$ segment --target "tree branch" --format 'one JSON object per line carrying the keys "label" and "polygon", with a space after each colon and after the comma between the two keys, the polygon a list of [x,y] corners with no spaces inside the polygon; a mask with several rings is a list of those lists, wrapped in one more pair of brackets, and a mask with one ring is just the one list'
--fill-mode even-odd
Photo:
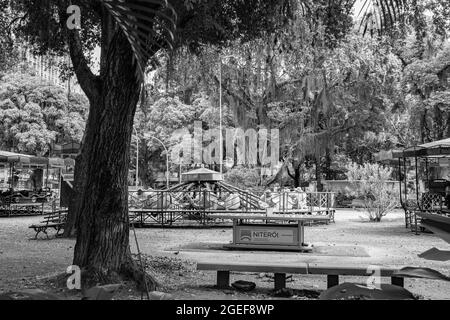
{"label": "tree branch", "polygon": [[73,67],[79,83],[82,89],[90,100],[98,96],[99,94],[99,85],[98,87],[99,78],[93,73],[88,64],[88,62],[83,52],[83,47],[79,32],[78,30],[69,30],[66,25],[66,22],[69,16],[66,11],[68,5],[68,1],[61,1],[59,5],[59,18],[62,30],[65,30],[66,38]]}
{"label": "tree branch", "polygon": [[[254,105],[250,102],[243,98],[237,93],[233,91],[227,86],[222,82],[222,86],[228,94],[235,98],[244,104],[248,109],[249,110],[254,110]],[[218,78],[214,75],[213,74],[213,78],[217,84],[220,84],[220,82]]]}
{"label": "tree branch", "polygon": [[300,79],[295,79],[283,81],[284,82],[276,83],[275,85],[277,89],[280,89],[285,86],[291,84],[295,84],[303,82],[304,78],[298,78]]}
{"label": "tree branch", "polygon": [[1,31],[1,33],[8,34],[8,37],[11,33],[11,29],[13,25],[14,24],[18,21],[20,21],[20,22],[26,18],[27,18],[28,14],[28,12],[24,14],[24,15],[13,18]]}
{"label": "tree branch", "polygon": [[292,174],[288,166],[287,165],[286,169],[289,176],[294,180],[295,180],[295,175]]}
{"label": "tree branch", "polygon": [[89,66],[82,50],[82,46],[78,31],[74,30],[69,32],[68,38],[69,50],[75,73],[77,76],[78,81],[81,87],[86,94],[90,99],[94,97],[98,96],[99,92],[98,86],[97,86],[99,78],[95,76]]}

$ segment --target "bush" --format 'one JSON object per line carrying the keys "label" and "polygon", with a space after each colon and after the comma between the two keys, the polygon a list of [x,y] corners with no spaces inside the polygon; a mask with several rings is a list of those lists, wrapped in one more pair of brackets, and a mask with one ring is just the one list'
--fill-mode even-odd
{"label": "bush", "polygon": [[354,184],[354,190],[351,195],[355,196],[363,201],[363,204],[370,221],[378,222],[396,207],[398,200],[398,196],[395,188],[387,183],[392,173],[392,169],[376,164],[369,164],[359,165],[355,163],[352,163],[346,166],[348,179]]}
{"label": "bush", "polygon": [[251,189],[255,189],[260,183],[261,178],[258,169],[247,168],[239,166],[231,169],[224,175],[225,181],[233,185],[234,186],[244,190]]}

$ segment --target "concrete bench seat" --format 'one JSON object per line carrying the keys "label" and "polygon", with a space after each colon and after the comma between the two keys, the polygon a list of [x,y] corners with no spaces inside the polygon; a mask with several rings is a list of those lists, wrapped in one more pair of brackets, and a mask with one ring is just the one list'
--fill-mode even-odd
{"label": "concrete bench seat", "polygon": [[[210,271],[217,271],[217,287],[222,289],[229,288],[229,282],[230,272],[269,273],[274,273],[275,290],[286,288],[286,274],[299,274],[322,275],[327,275],[327,289],[339,284],[339,276],[371,276],[372,274],[367,268],[358,266],[348,265],[342,265],[311,263],[302,263],[285,265],[277,264],[251,263],[243,263],[239,262],[235,263],[199,262],[197,265],[197,270]],[[391,277],[391,284],[404,287],[404,278],[392,275],[400,269],[392,268],[388,268],[380,267],[379,274],[382,277]]]}

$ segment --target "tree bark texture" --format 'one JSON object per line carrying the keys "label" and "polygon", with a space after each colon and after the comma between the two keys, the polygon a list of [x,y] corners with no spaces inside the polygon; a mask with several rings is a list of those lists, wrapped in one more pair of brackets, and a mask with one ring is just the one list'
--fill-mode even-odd
{"label": "tree bark texture", "polygon": [[129,154],[135,112],[140,93],[140,81],[135,72],[136,66],[133,60],[131,47],[122,32],[117,32],[112,39],[105,57],[108,68],[102,76],[99,95],[91,99],[90,111],[81,152],[81,162],[77,164],[77,170],[82,180],[78,187],[79,195],[76,206],[76,221],[77,239],[74,255],[74,264],[80,266],[89,281],[106,283],[116,281],[125,275],[133,277],[135,266],[132,260],[129,244],[128,187]]}

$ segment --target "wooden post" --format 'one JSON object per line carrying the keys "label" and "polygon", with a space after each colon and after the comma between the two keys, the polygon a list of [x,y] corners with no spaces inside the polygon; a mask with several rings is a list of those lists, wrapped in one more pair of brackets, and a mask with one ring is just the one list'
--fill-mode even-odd
{"label": "wooden post", "polygon": [[304,226],[302,221],[298,221],[298,227],[299,243],[300,247],[304,246]]}
{"label": "wooden post", "polygon": [[327,275],[327,287],[328,289],[334,286],[340,285],[339,284],[339,275]]}
{"label": "wooden post", "polygon": [[391,284],[394,285],[402,287],[404,287],[404,278],[402,277],[391,277]]}
{"label": "wooden post", "polygon": [[229,287],[230,271],[217,271],[217,288],[224,289],[230,288]]}
{"label": "wooden post", "polygon": [[286,274],[282,273],[275,273],[274,282],[275,290],[280,290],[286,287]]}

